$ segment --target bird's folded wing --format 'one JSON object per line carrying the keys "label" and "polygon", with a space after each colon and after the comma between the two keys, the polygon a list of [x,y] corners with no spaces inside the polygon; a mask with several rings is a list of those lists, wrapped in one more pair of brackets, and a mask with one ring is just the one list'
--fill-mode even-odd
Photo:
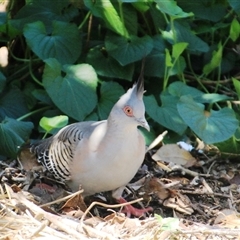
{"label": "bird's folded wing", "polygon": [[72,124],[60,130],[56,135],[49,138],[36,143],[31,144],[30,151],[35,154],[37,159],[41,164],[45,166],[47,170],[51,172],[56,179],[63,181],[70,180],[70,164],[73,160],[75,151],[77,146],[82,139],[91,132],[91,126],[93,122],[83,122],[79,123]]}

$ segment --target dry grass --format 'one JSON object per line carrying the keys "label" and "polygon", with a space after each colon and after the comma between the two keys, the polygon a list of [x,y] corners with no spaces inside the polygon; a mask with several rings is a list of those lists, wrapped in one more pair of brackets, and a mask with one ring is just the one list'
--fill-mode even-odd
{"label": "dry grass", "polygon": [[187,228],[180,222],[171,229],[170,225],[163,227],[162,223],[156,218],[149,218],[145,220],[131,219],[116,213],[111,214],[107,219],[102,219],[94,217],[84,220],[79,220],[57,215],[47,212],[29,200],[29,196],[27,192],[21,191],[17,193],[13,192],[11,188],[6,185],[6,191],[0,190],[0,239],[9,240],[18,240],[29,239],[40,240],[49,239],[53,240],[76,239],[129,239],[133,240],[176,239],[240,239],[240,230],[236,229],[209,226],[194,224]]}

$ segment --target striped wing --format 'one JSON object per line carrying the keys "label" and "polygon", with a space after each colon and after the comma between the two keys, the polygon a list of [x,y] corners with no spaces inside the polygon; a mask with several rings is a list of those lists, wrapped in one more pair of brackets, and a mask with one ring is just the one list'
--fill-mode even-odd
{"label": "striped wing", "polygon": [[36,155],[37,159],[41,164],[45,166],[47,170],[53,174],[54,178],[63,181],[69,180],[71,176],[70,175],[70,164],[73,160],[75,151],[78,144],[83,138],[87,126],[88,132],[92,122],[85,122],[84,124],[78,123],[69,125],[62,129],[55,135],[47,139],[41,141],[37,143],[31,144],[30,151]]}

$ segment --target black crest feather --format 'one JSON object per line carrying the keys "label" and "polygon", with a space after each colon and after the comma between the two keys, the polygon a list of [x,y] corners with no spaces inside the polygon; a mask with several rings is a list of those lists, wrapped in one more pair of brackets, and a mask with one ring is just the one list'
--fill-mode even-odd
{"label": "black crest feather", "polygon": [[139,77],[137,83],[137,96],[140,98],[142,98],[144,91],[144,71],[145,61],[145,57],[142,61],[141,69]]}

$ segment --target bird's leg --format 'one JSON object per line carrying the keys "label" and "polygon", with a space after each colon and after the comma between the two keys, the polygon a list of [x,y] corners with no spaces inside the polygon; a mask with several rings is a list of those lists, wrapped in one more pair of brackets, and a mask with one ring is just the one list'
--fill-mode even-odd
{"label": "bird's leg", "polygon": [[[120,212],[126,213],[126,214],[129,218],[132,215],[136,217],[141,217],[145,215],[145,213],[151,212],[154,210],[150,207],[141,209],[138,209],[134,207],[131,205],[127,205],[125,206],[124,206],[122,211]],[[116,199],[118,203],[127,203],[127,202],[123,197],[119,197],[121,198]]]}

